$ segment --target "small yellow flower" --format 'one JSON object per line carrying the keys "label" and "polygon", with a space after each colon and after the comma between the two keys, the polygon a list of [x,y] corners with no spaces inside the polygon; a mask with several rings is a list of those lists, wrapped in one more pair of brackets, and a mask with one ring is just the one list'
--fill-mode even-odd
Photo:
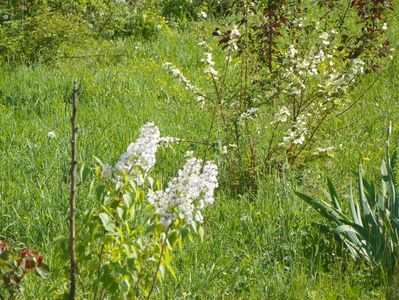
{"label": "small yellow flower", "polygon": [[363,156],[363,161],[367,161],[366,162],[371,160],[369,156],[365,156],[364,158]]}

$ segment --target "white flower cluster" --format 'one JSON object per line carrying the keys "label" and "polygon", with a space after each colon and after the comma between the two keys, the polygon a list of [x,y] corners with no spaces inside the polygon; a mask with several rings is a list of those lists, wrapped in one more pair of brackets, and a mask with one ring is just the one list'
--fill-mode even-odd
{"label": "white flower cluster", "polygon": [[235,51],[239,50],[238,49],[237,43],[241,35],[239,31],[237,26],[235,25],[234,24],[233,28],[230,33],[230,38],[228,42],[228,50]]}
{"label": "white flower cluster", "polygon": [[170,74],[172,75],[172,77],[176,78],[185,86],[187,90],[191,91],[192,93],[196,95],[196,102],[199,103],[203,104],[205,100],[205,96],[204,95],[199,88],[195,87],[183,74],[180,70],[171,63],[169,62],[165,62],[162,66],[162,68]]}
{"label": "white flower cluster", "polygon": [[285,146],[287,146],[291,144],[296,145],[300,145],[304,143],[305,141],[306,135],[308,131],[307,124],[307,120],[310,115],[311,114],[302,114],[298,116],[298,118],[293,122],[293,126],[283,138],[283,140],[280,144],[280,145]]}
{"label": "white flower cluster", "polygon": [[170,225],[175,220],[179,218],[189,224],[195,221],[199,222],[203,222],[203,217],[200,211],[207,205],[214,203],[214,191],[218,186],[217,176],[218,172],[217,166],[208,160],[202,169],[202,160],[195,158],[189,158],[181,171],[179,170],[178,175],[169,182],[165,190],[158,191],[149,193],[148,198],[149,203],[154,205],[161,219],[161,223],[166,227]]}
{"label": "white flower cluster", "polygon": [[197,44],[200,46],[204,49],[204,58],[200,60],[205,64],[205,66],[204,73],[208,74],[215,79],[217,79],[218,76],[218,72],[214,69],[215,62],[213,60],[213,56],[211,52],[211,48],[207,45],[205,41],[202,41]]}
{"label": "white flower cluster", "polygon": [[167,137],[162,137],[159,139],[159,143],[164,144],[167,146],[169,146],[173,144],[177,144],[181,142],[182,140],[183,142],[183,139],[175,137],[165,136]]}
{"label": "white flower cluster", "polygon": [[329,34],[326,32],[322,32],[321,36],[320,34],[320,39],[321,43],[327,46],[330,44],[329,38],[330,38]]}
{"label": "white flower cluster", "polygon": [[356,80],[358,76],[364,73],[365,63],[360,59],[354,59],[353,61],[342,63],[338,48],[336,44],[337,31],[333,29],[328,31],[320,31],[320,28],[316,26],[317,43],[305,52],[298,51],[295,45],[289,45],[282,64],[282,75],[275,82],[281,92],[287,96],[289,103],[294,103],[292,110],[291,106],[282,106],[279,111],[275,114],[272,124],[284,123],[289,121],[287,131],[284,135],[280,144],[285,147],[289,147],[293,145],[299,145],[304,143],[308,132],[316,120],[332,110],[337,110],[339,106],[345,104],[347,100],[346,96]]}
{"label": "white flower cluster", "polygon": [[320,147],[316,148],[316,150],[314,152],[315,155],[323,155],[323,154],[329,157],[333,158],[335,155],[335,148],[332,146],[324,148]]}
{"label": "white flower cluster", "polygon": [[250,108],[245,112],[240,115],[240,119],[241,121],[244,120],[248,120],[257,116],[257,112],[259,111],[259,108],[254,108],[252,107]]}
{"label": "white flower cluster", "polygon": [[291,114],[287,108],[286,106],[282,106],[276,114],[275,113],[274,119],[271,123],[271,125],[275,125],[274,124],[287,122],[289,117],[291,116]]}
{"label": "white flower cluster", "polygon": [[155,164],[156,160],[156,153],[160,139],[160,132],[157,126],[152,123],[146,123],[140,130],[139,138],[128,146],[127,151],[122,155],[117,163],[116,162],[115,168],[117,175],[127,174],[134,179],[137,184],[142,185],[144,182],[144,175],[148,173]]}
{"label": "white flower cluster", "polygon": [[184,140],[182,139],[168,136],[164,137],[160,137],[160,132],[157,126],[152,123],[147,123],[140,129],[140,133],[137,140],[129,145],[126,151],[120,158],[114,167],[114,168],[109,165],[104,165],[103,170],[103,175],[108,178],[113,179],[115,183],[120,182],[123,176],[127,175],[135,181],[139,185],[143,185],[145,177],[150,170],[152,169],[156,162],[156,153],[159,145],[164,145],[169,146],[172,144],[176,144]]}

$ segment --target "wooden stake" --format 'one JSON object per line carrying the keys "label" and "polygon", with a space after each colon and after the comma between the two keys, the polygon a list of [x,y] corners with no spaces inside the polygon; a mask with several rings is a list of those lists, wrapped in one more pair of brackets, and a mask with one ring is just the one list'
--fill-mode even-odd
{"label": "wooden stake", "polygon": [[70,229],[70,288],[69,298],[70,300],[75,299],[76,289],[76,203],[77,169],[77,132],[76,117],[77,113],[78,91],[78,85],[75,80],[73,84],[72,111],[71,123],[72,127],[71,150],[71,165],[70,172],[71,180],[70,203],[70,217],[69,221]]}

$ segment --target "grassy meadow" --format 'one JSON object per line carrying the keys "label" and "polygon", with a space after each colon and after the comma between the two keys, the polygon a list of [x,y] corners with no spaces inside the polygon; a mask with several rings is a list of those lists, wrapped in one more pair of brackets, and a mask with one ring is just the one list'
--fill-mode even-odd
{"label": "grassy meadow", "polygon": [[[209,110],[200,110],[189,92],[162,70],[162,63],[169,60],[181,68],[185,75],[203,89],[207,90],[207,81],[200,66],[202,52],[197,44],[205,32],[210,34],[216,23],[191,22],[184,28],[163,27],[157,37],[150,40],[131,38],[109,42],[90,42],[76,47],[73,57],[65,57],[48,64],[14,65],[3,64],[0,68],[0,229],[0,239],[6,239],[18,247],[30,247],[43,254],[51,269],[51,276],[42,282],[32,277],[26,281],[24,299],[57,299],[60,287],[69,285],[64,275],[68,260],[61,253],[61,237],[68,235],[71,91],[73,79],[80,85],[78,111],[78,224],[84,224],[85,212],[98,205],[93,185],[96,156],[106,163],[114,163],[137,136],[140,127],[151,120],[159,127],[162,135],[181,137],[194,141],[203,139],[211,118]],[[321,135],[337,149],[335,156],[317,160],[300,169],[288,169],[285,173],[259,176],[257,193],[234,194],[226,184],[219,187],[214,205],[205,210],[205,237],[174,251],[176,258],[173,263],[178,273],[177,280],[168,275],[160,287],[159,299],[385,299],[389,283],[381,271],[360,262],[355,262],[347,255],[340,242],[331,234],[321,232],[318,224],[326,223],[316,212],[294,194],[297,190],[323,198],[327,177],[331,178],[343,196],[348,194],[350,178],[354,179],[358,164],[362,164],[367,177],[377,179],[381,162],[385,149],[386,128],[389,121],[393,122],[392,144],[396,145],[399,121],[399,61],[396,57],[383,71],[365,76],[353,95],[358,100],[354,108],[339,118],[330,120]],[[201,144],[186,142],[158,153],[158,165],[154,171],[165,182],[184,164],[184,152],[193,150],[201,156],[205,149]],[[389,32],[394,46],[398,46],[399,30],[392,25]],[[218,150],[212,151],[208,158],[218,161]],[[55,139],[49,139],[47,135],[49,131],[55,131]],[[259,122],[260,131],[268,129]],[[217,50],[217,41],[213,40],[212,45]]]}

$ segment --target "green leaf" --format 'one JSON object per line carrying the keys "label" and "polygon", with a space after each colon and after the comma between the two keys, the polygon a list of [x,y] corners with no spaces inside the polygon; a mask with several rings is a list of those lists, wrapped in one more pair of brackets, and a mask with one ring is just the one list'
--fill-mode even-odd
{"label": "green leaf", "polygon": [[106,193],[104,192],[106,191],[105,186],[101,185],[100,185],[96,187],[96,195],[97,199],[101,200],[102,202]]}
{"label": "green leaf", "polygon": [[353,220],[356,224],[363,225],[362,222],[358,206],[354,202],[353,198],[353,194],[352,179],[350,182],[350,189],[349,202],[352,215]]}
{"label": "green leaf", "polygon": [[181,239],[184,240],[186,239],[189,234],[190,230],[189,232],[189,229],[188,229],[184,227],[185,228],[181,228],[180,231]]}
{"label": "green leaf", "polygon": [[168,264],[164,265],[166,266],[166,268],[172,276],[175,281],[179,280],[178,279],[175,272],[174,267],[173,269],[172,265]]}
{"label": "green leaf", "polygon": [[314,199],[306,195],[299,192],[295,192],[295,194],[306,202],[316,210],[323,216],[329,220],[332,221],[336,222],[337,224],[341,224],[342,222],[341,218],[346,218],[346,216],[345,216],[334,208],[323,202]]}
{"label": "green leaf", "polygon": [[340,206],[339,201],[338,195],[334,186],[330,178],[328,178],[327,181],[328,186],[330,194],[330,195],[334,208],[338,210],[338,211],[342,211]]}
{"label": "green leaf", "polygon": [[104,164],[101,160],[101,159],[95,156],[92,157],[98,162],[96,163],[99,163],[102,167]]}
{"label": "green leaf", "polygon": [[123,216],[124,212],[123,208],[119,207],[117,207],[116,210],[118,217],[122,220],[123,220]]}
{"label": "green leaf", "polygon": [[105,230],[112,233],[115,233],[115,225],[111,220],[110,216],[108,214],[104,213],[100,213],[99,216],[101,220]]}
{"label": "green leaf", "polygon": [[42,265],[36,266],[35,271],[38,276],[42,278],[48,278],[50,274],[50,270],[49,266],[45,264],[40,264]]}
{"label": "green leaf", "polygon": [[171,232],[168,236],[168,240],[169,244],[173,247],[175,243],[178,239],[179,237],[177,232],[175,231]]}
{"label": "green leaf", "polygon": [[6,249],[5,251],[1,252],[0,255],[0,259],[3,260],[8,260],[9,257],[8,252]]}
{"label": "green leaf", "polygon": [[358,233],[352,226],[344,224],[345,225],[336,226],[338,227],[334,228],[332,232],[336,234],[348,233],[349,232],[353,233],[358,234]]}
{"label": "green leaf", "polygon": [[160,282],[162,282],[165,277],[165,268],[164,264],[161,264],[159,267],[159,272],[157,272],[157,277]]}
{"label": "green leaf", "polygon": [[127,294],[129,291],[131,287],[131,286],[128,279],[125,278],[121,283],[121,290],[123,294]]}
{"label": "green leaf", "polygon": [[123,196],[123,200],[125,204],[129,209],[133,203],[133,200],[130,194],[124,194]]}
{"label": "green leaf", "polygon": [[87,181],[85,180],[87,179],[91,172],[91,170],[84,165],[86,164],[83,164],[80,170],[80,178],[81,182]]}
{"label": "green leaf", "polygon": [[199,227],[198,231],[201,241],[205,240],[204,239],[204,233],[205,235],[204,230],[204,229],[200,224]]}
{"label": "green leaf", "polygon": [[363,183],[361,166],[359,166],[358,172],[358,176],[359,194],[362,206],[363,216],[363,217],[366,222],[368,224],[375,233],[376,228],[378,231],[378,225],[376,220],[372,211],[365,195],[364,189],[364,185]]}

